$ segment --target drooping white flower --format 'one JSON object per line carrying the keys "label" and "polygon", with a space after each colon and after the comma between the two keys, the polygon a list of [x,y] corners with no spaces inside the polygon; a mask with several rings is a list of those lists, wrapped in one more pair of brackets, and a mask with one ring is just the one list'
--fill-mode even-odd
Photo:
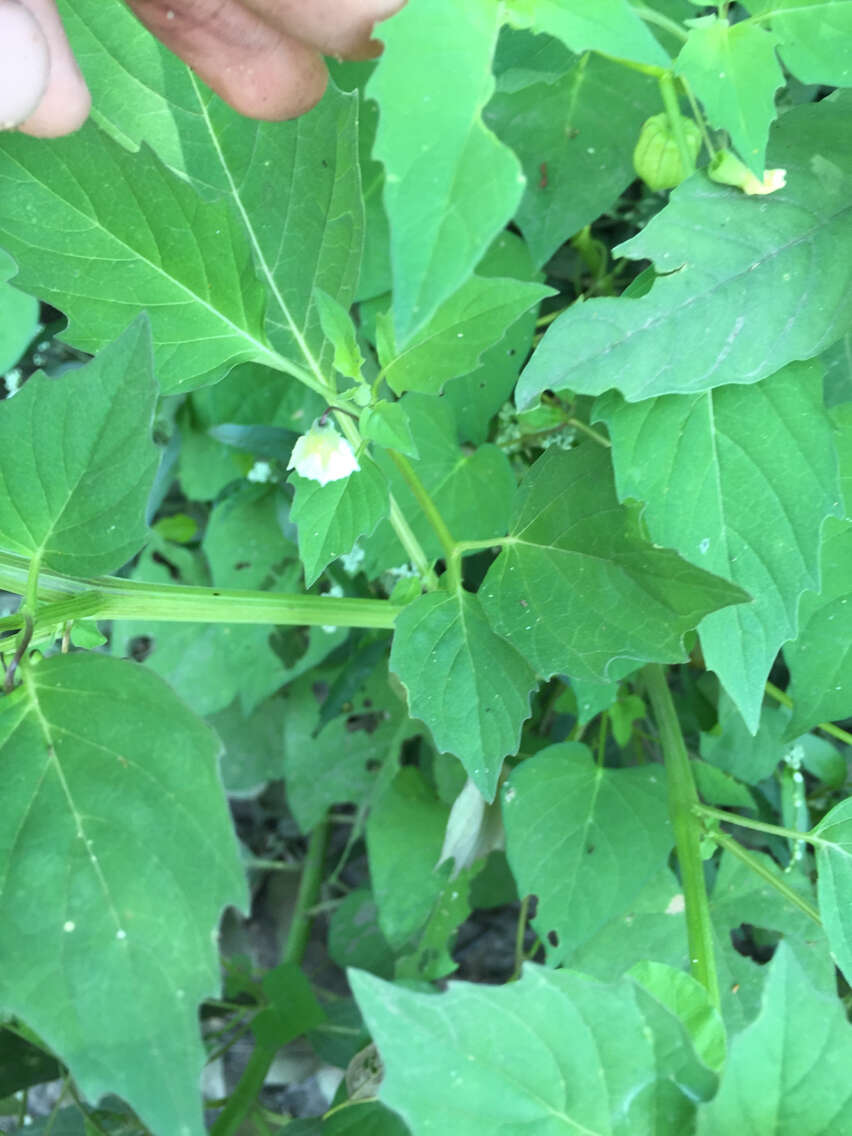
{"label": "drooping white flower", "polygon": [[337,431],[333,424],[329,422],[322,424],[318,418],[305,435],[299,438],[295,444],[287,469],[294,469],[301,477],[324,484],[348,477],[351,473],[359,471],[360,467],[351,446]]}
{"label": "drooping white flower", "polygon": [[504,848],[504,836],[501,813],[498,806],[488,804],[472,780],[469,778],[453,804],[448,819],[443,846],[436,867],[450,858],[455,862],[450,878],[454,879],[458,874],[492,851]]}
{"label": "drooping white flower", "polygon": [[759,178],[735,155],[729,151],[722,150],[715,155],[708,167],[708,175],[712,180],[738,188],[747,195],[768,195],[786,186],[786,170],[782,168],[770,169],[765,170],[763,177]]}

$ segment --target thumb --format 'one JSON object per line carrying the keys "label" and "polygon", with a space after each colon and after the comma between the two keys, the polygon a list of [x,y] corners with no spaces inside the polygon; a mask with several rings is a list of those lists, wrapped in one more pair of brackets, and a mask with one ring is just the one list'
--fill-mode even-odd
{"label": "thumb", "polygon": [[0,0],[0,129],[10,129],[18,125],[31,115],[41,101],[47,88],[50,62],[47,41],[35,17],[16,0]]}
{"label": "thumb", "polygon": [[42,137],[52,137],[70,133],[83,124],[90,108],[90,96],[64,33],[54,0],[0,0],[0,124],[5,128],[18,125],[23,132]]}

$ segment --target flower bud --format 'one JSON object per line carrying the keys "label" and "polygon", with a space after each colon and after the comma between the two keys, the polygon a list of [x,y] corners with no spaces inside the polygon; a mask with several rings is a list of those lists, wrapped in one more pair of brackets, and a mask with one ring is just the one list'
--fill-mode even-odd
{"label": "flower bud", "polygon": [[453,804],[448,820],[442,849],[436,868],[449,859],[455,861],[451,879],[493,851],[504,847],[504,833],[499,805],[487,803],[472,780],[469,778]]}
{"label": "flower bud", "polygon": [[[655,191],[674,188],[682,182],[691,171],[685,169],[668,114],[664,112],[648,118],[642,126],[633,157],[634,170],[649,188]],[[682,116],[680,120],[683,134],[687,149],[694,163],[701,146],[701,133],[693,119]]]}
{"label": "flower bud", "polygon": [[761,181],[739,158],[729,151],[723,150],[715,155],[708,167],[708,174],[711,180],[738,188],[748,195],[766,195],[786,186],[786,169],[767,169]]}
{"label": "flower bud", "polygon": [[302,477],[325,485],[329,482],[345,478],[361,469],[352,449],[346,440],[340,436],[332,423],[322,424],[318,418],[307,433],[298,439],[293,449],[287,468],[292,469]]}

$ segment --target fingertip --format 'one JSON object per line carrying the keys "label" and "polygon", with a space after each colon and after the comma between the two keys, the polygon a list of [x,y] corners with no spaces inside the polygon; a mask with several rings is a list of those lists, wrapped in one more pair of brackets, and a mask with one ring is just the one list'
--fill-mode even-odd
{"label": "fingertip", "polygon": [[56,138],[75,132],[85,123],[91,108],[91,95],[81,77],[78,82],[56,81],[52,78],[45,95],[35,111],[19,127],[20,131],[32,136],[42,138]]}
{"label": "fingertip", "polygon": [[[42,96],[20,121],[19,129],[23,132],[41,138],[57,137],[72,132],[80,127],[88,115],[91,104],[90,94],[68,43],[55,3],[51,0],[11,0],[11,6],[21,8],[39,30],[47,55],[47,77]],[[8,5],[10,0],[0,0]]]}
{"label": "fingertip", "polygon": [[313,108],[321,99],[327,87],[328,72],[320,55],[295,44],[288,44],[286,52],[278,65],[270,58],[241,61],[205,75],[202,67],[198,68],[200,76],[230,105],[245,117],[268,121],[281,121],[297,117]]}
{"label": "fingertip", "polygon": [[0,129],[12,129],[28,118],[40,103],[47,87],[50,63],[48,44],[41,28],[32,13],[14,0],[0,0]]}

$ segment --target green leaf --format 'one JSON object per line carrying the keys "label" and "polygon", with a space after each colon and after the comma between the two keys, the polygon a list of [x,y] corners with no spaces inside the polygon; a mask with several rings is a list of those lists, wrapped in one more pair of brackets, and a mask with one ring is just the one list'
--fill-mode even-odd
{"label": "green leaf", "polygon": [[316,287],[314,295],[323,332],[334,348],[334,368],[346,377],[355,380],[360,376],[364,361],[358,345],[356,330],[348,310],[333,297]]}
{"label": "green leaf", "polygon": [[698,1101],[711,1099],[718,1088],[718,1078],[702,1059],[707,1057],[706,1048],[699,1053],[704,1034],[710,1034],[721,1065],[725,1054],[725,1035],[721,1017],[710,1004],[706,990],[688,974],[660,963],[647,962],[634,967],[628,976],[634,980],[636,1002],[653,1037],[658,1077],[655,1087],[657,1116],[674,1132],[694,1132],[695,1105]]}
{"label": "green leaf", "polygon": [[794,702],[790,733],[801,734],[820,722],[846,719],[852,705],[852,586],[849,575],[849,566],[852,561],[852,494],[850,488],[852,473],[852,405],[848,404],[834,411],[837,427],[834,436],[840,463],[840,472],[846,506],[845,518],[828,518],[823,530],[820,555],[822,584],[819,594],[806,593],[802,598],[799,610],[799,634],[795,641],[784,645],[784,656],[791,674],[790,694]]}
{"label": "green leaf", "polygon": [[573,964],[574,968],[602,980],[614,980],[639,962],[650,960],[666,963],[679,969],[687,968],[689,963],[682,887],[667,865],[655,874],[634,898],[628,907],[605,924],[575,952]]}
{"label": "green leaf", "polygon": [[[726,806],[755,811],[756,807],[755,800],[749,789],[732,776],[712,764],[702,761],[692,761],[692,772],[700,798],[705,803],[719,807]],[[752,735],[747,735],[750,741]]]}
{"label": "green leaf", "polygon": [[222,742],[224,749],[221,762],[222,778],[228,794],[232,796],[254,796],[271,780],[281,779],[283,775],[283,752],[284,720],[286,701],[279,697],[270,697],[249,714],[245,713],[237,699],[228,707],[209,717],[208,721]]}
{"label": "green leaf", "polygon": [[62,1074],[60,1064],[56,1059],[18,1034],[4,1027],[0,1032],[0,1099],[8,1097],[20,1090],[60,1078]]}
{"label": "green leaf", "polygon": [[502,339],[507,328],[544,298],[555,294],[554,290],[541,284],[508,279],[474,276],[439,307],[431,319],[409,339],[405,347],[390,359],[380,357],[386,381],[397,394],[407,390],[438,394],[447,380],[469,373],[477,367],[484,351]]}
{"label": "green leaf", "polygon": [[264,589],[277,586],[279,591],[285,590],[279,581],[282,574],[286,575],[288,586],[297,587],[294,569],[297,553],[296,545],[284,537],[281,528],[281,520],[286,514],[286,499],[280,487],[242,482],[232,494],[221,499],[211,510],[202,546],[210,566],[213,584],[225,588]]}
{"label": "green leaf", "polygon": [[15,268],[14,264],[0,249],[0,376],[16,364],[38,329],[39,304],[34,298],[5,283],[7,277],[14,274]]}
{"label": "green leaf", "polygon": [[447,879],[444,871],[438,873],[444,885],[429,914],[429,918],[419,934],[415,949],[399,958],[396,965],[395,976],[401,980],[436,981],[454,972],[459,965],[453,956],[458,929],[471,913],[471,885],[483,868],[485,861],[481,860],[463,871],[457,877]]}
{"label": "green leaf", "polygon": [[722,1069],[726,1055],[726,1039],[724,1025],[718,1011],[714,1008],[704,987],[690,975],[659,963],[643,962],[631,968],[629,976],[682,1021],[698,1055],[708,1069],[718,1072]]}
{"label": "green leaf", "polygon": [[783,710],[757,706],[757,719],[753,724],[754,734],[730,698],[722,694],[719,700],[719,723],[712,733],[701,733],[700,752],[705,761],[747,783],[755,785],[772,775],[783,758],[791,749],[791,744],[784,741],[790,715]]}
{"label": "green leaf", "polygon": [[[345,638],[345,632],[329,635],[319,628],[311,630],[308,649],[288,667],[272,648],[269,626],[244,624],[157,623],[128,621],[118,623],[113,630],[112,649],[114,654],[138,654],[135,648],[142,647],[146,665],[166,679],[178,695],[201,717],[226,709],[238,696],[244,713],[248,714],[273,692],[320,661]],[[149,551],[144,554],[134,572],[134,579],[171,584],[176,551],[188,555],[180,546],[169,546],[159,561],[154,561]],[[191,570],[180,575],[181,582],[191,584],[208,583],[197,561],[191,561]],[[296,590],[299,572],[291,566],[289,580],[275,577],[282,591]]]}
{"label": "green leaf", "polygon": [[376,903],[371,891],[366,888],[358,888],[349,893],[334,910],[329,918],[328,951],[331,958],[341,968],[352,966],[367,970],[383,978],[391,978],[394,970],[393,952],[379,925]]}
{"label": "green leaf", "polygon": [[522,725],[530,712],[529,695],[536,685],[536,676],[524,659],[491,629],[477,598],[464,590],[451,596],[437,591],[421,597],[402,611],[396,622],[390,666],[406,687],[411,715],[420,718],[429,727],[438,750],[457,755],[485,799],[493,800],[504,757],[517,752]]}
{"label": "green leaf", "polygon": [[[451,532],[470,540],[502,536],[508,526],[515,476],[506,454],[495,445],[482,445],[472,452],[461,447],[458,426],[448,399],[411,392],[400,400],[408,418],[419,459],[412,465]],[[375,454],[376,464],[382,469],[393,494],[427,556],[438,558],[443,550],[430,522],[389,456],[380,451]],[[388,521],[381,521],[372,537],[362,542],[366,554],[364,569],[374,577],[389,567],[407,563],[407,555]]]}
{"label": "green leaf", "polygon": [[260,985],[268,1001],[268,1006],[251,1020],[252,1031],[260,1045],[273,1051],[315,1028],[327,1019],[307,977],[295,961],[286,961],[266,972]]}
{"label": "green leaf", "polygon": [[[536,326],[536,310],[529,310],[506,330],[504,337],[483,354],[480,365],[470,373],[449,381],[441,397],[453,408],[459,440],[480,444],[486,441],[490,432],[490,420],[510,397],[522,363],[530,350]],[[527,246],[520,236],[505,229],[492,244],[477,268],[478,274],[484,276],[510,276],[519,280],[540,281],[544,275],[537,271]]]}
{"label": "green leaf", "polygon": [[755,1136],[770,1132],[785,1136],[805,1131],[811,1136],[847,1136],[852,1130],[849,1111],[852,1095],[848,1080],[838,1072],[852,1059],[852,1035],[842,1005],[813,988],[787,945],[782,942],[769,966],[761,1013],[757,1020],[732,1040],[730,1055],[716,1099],[699,1107],[699,1136],[720,1136],[734,1132]]}
{"label": "green leaf", "polygon": [[388,484],[381,470],[365,453],[360,458],[360,470],[324,485],[293,473],[289,479],[296,489],[289,518],[298,528],[299,553],[304,566],[306,586],[310,587],[330,562],[342,554],[349,553],[360,536],[371,534],[381,519],[387,515],[389,505]]}
{"label": "green leaf", "polygon": [[373,406],[365,408],[360,417],[359,428],[363,438],[386,448],[398,450],[407,456],[417,459],[418,454],[405,406],[400,403],[381,400]]}
{"label": "green leaf", "polygon": [[413,1132],[427,1131],[435,1116],[436,1086],[448,1086],[452,1091],[441,1093],[441,1131],[448,1136],[470,1136],[474,1133],[535,1132],[537,1136],[566,1136],[570,1133],[606,1133],[612,1136],[652,1136],[657,1119],[653,1105],[654,1058],[648,1031],[629,985],[609,987],[578,974],[526,965],[521,981],[497,988],[458,982],[442,995],[416,993],[359,971],[350,972],[350,984],[384,1061],[385,1071],[379,1098],[402,1116]]}
{"label": "green leaf", "polygon": [[764,172],[764,157],[770,125],[776,116],[774,92],[784,84],[784,76],[774,51],[779,38],[748,20],[730,25],[726,19],[708,17],[693,23],[686,43],[679,53],[676,64],[677,73],[684,75],[703,105],[711,125],[728,132],[741,157],[759,179]]}
{"label": "green leaf", "polygon": [[785,64],[800,82],[848,87],[852,82],[852,13],[847,0],[746,0],[745,7],[764,21],[768,20],[781,42],[780,53]]}
{"label": "green leaf", "polygon": [[852,930],[849,919],[849,909],[852,902],[852,799],[846,799],[832,809],[820,822],[812,832],[819,840],[815,843],[817,862],[819,908],[834,960],[848,981],[852,973]]}
{"label": "green leaf", "polygon": [[150,338],[145,320],[141,318],[93,362],[56,380],[36,373],[13,398],[0,406],[0,542],[6,550],[39,560],[43,566],[66,574],[87,576],[115,572],[137,552],[146,539],[145,507],[159,458],[150,436],[156,395],[151,369]]}
{"label": "green leaf", "polygon": [[552,446],[530,469],[517,495],[510,537],[480,587],[483,606],[493,626],[543,677],[558,673],[598,682],[610,679],[610,664],[617,659],[672,661],[686,658],[682,636],[709,611],[743,599],[742,591],[686,563],[673,552],[646,544],[638,534],[630,513],[616,503],[607,453],[589,442],[571,453]]}
{"label": "green leaf", "polygon": [[628,910],[647,882],[666,864],[673,842],[669,819],[664,775],[660,765],[611,770],[597,766],[589,749],[578,743],[564,743],[544,749],[514,769],[502,793],[507,856],[521,895],[535,894],[538,898],[534,927],[547,947],[549,964],[572,963],[572,956],[606,924]]}
{"label": "green leaf", "polygon": [[[262,331],[263,292],[251,266],[249,246],[237,220],[223,202],[203,204],[191,188],[165,169],[146,151],[131,155],[89,124],[72,136],[49,143],[9,132],[0,139],[0,239],[19,264],[16,286],[34,292],[68,314],[70,323],[64,340],[85,351],[97,353],[127,325],[128,319],[144,308],[150,313],[156,369],[163,391],[171,392],[215,382],[237,363],[251,359],[274,361]],[[81,258],[87,263],[84,277],[79,270]]]}
{"label": "green leaf", "polygon": [[669,66],[671,61],[627,0],[596,0],[593,7],[563,2],[559,0],[509,0],[506,4],[508,21],[517,27],[526,28],[538,33],[546,32],[560,39],[573,51],[578,53],[590,50],[636,62],[665,67]]}
{"label": "green leaf", "polygon": [[[190,179],[204,198],[224,198],[243,242],[250,246],[257,272],[266,287],[265,333],[274,349],[320,377],[331,363],[331,351],[321,329],[315,289],[320,288],[347,309],[354,298],[363,238],[363,219],[357,146],[357,97],[340,93],[331,84],[318,108],[289,122],[257,122],[240,115],[211,93],[189,68],[164,47],[117,0],[63,0],[63,16],[78,58],[85,60],[86,77],[95,99],[97,121],[128,148],[147,142],[165,163]],[[213,238],[210,248],[219,262],[221,238]]]}
{"label": "green leaf", "polygon": [[[406,767],[401,769],[371,809],[366,828],[367,849],[372,886],[378,913],[379,926],[391,947],[397,951],[407,946],[424,924],[445,887],[449,870],[437,870],[449,810],[434,794],[417,768]],[[406,839],[400,842],[399,835],[403,831]]]}
{"label": "green leaf", "polygon": [[[836,990],[836,971],[829,953],[825,933],[813,920],[743,862],[727,852],[723,852],[711,897],[711,915],[715,933],[722,991],[723,1015],[730,1029],[754,1019],[758,1014],[765,969],[742,955],[732,946],[731,933],[744,924],[784,935],[785,940],[814,986],[833,996]],[[763,871],[798,893],[801,898],[813,907],[816,899],[813,884],[802,872],[785,872],[770,855],[750,849],[748,854],[760,864]]]}
{"label": "green leaf", "polygon": [[403,701],[389,686],[386,673],[383,669],[361,683],[347,702],[347,709],[326,724],[320,720],[321,705],[317,697],[317,683],[332,677],[314,666],[286,691],[283,770],[286,781],[288,805],[301,830],[307,833],[318,823],[332,804],[352,802],[364,806],[389,783],[397,767],[400,748],[405,739],[418,733],[416,726],[408,721]]}
{"label": "green leaf", "polygon": [[206,1057],[198,1034],[197,1003],[220,987],[215,930],[224,904],[245,905],[248,898],[216,763],[218,747],[213,733],[193,716],[156,676],[139,667],[95,654],[54,656],[25,671],[24,684],[3,701],[0,716],[0,762],[5,762],[1,858],[5,868],[0,894],[0,916],[5,930],[0,945],[0,1006],[24,1019],[68,1065],[82,1093],[94,1101],[107,1091],[123,1096],[152,1130],[198,1136],[204,1132],[197,1083]]}
{"label": "green leaf", "polygon": [[[512,217],[524,185],[516,157],[483,126],[481,112],[493,89],[491,65],[501,13],[492,0],[469,0],[461,10],[454,0],[434,0],[430,5],[409,4],[381,27],[385,49],[367,91],[379,103],[380,117],[373,154],[385,164],[386,178],[384,200],[391,228],[391,252],[394,282],[393,316],[397,341],[400,348],[466,280],[496,234]],[[443,76],[436,86],[435,74]]]}
{"label": "green leaf", "polygon": [[741,586],[755,601],[708,615],[698,628],[706,663],[717,674],[752,730],[757,725],[765,680],[782,644],[796,635],[798,605],[804,591],[818,587],[819,534],[825,516],[838,511],[838,489],[832,425],[822,407],[821,373],[817,364],[793,364],[764,381],[747,387],[727,386],[696,395],[673,395],[632,404],[611,393],[599,400],[595,415],[605,419],[613,444],[613,457],[619,498],[646,501],[643,518],[654,541],[675,549],[688,561]]}
{"label": "green leaf", "polygon": [[[787,187],[761,200],[710,182],[703,173],[692,176],[672,193],[670,202],[637,236],[614,249],[635,259],[650,258],[660,274],[647,294],[637,299],[603,298],[573,306],[552,324],[519,381],[516,401],[523,409],[547,388],[595,395],[615,387],[629,402],[669,393],[695,393],[728,383],[755,383],[791,361],[816,356],[850,328],[852,312],[847,302],[846,262],[837,250],[852,248],[852,212],[849,202],[852,161],[849,126],[852,119],[852,97],[844,93],[825,102],[793,108],[774,126],[768,162],[787,170]],[[833,185],[819,175],[815,154],[833,164],[836,174]]]}
{"label": "green leaf", "polygon": [[142,644],[151,652],[145,656],[145,665],[165,679],[180,697],[201,717],[214,714],[229,706],[237,696],[246,714],[304,668],[304,663],[288,671],[270,645],[270,628],[261,625],[180,623],[133,622],[121,625],[113,640],[113,652],[124,656],[131,650],[137,637],[142,637]]}
{"label": "green leaf", "polygon": [[[635,178],[631,156],[642,122],[659,108],[659,91],[652,79],[596,54],[571,57],[554,78],[507,92],[499,88],[483,116],[496,135],[519,155],[527,186],[515,217],[537,264],[545,263],[562,242],[607,211]],[[540,37],[533,41],[537,49]]]}

